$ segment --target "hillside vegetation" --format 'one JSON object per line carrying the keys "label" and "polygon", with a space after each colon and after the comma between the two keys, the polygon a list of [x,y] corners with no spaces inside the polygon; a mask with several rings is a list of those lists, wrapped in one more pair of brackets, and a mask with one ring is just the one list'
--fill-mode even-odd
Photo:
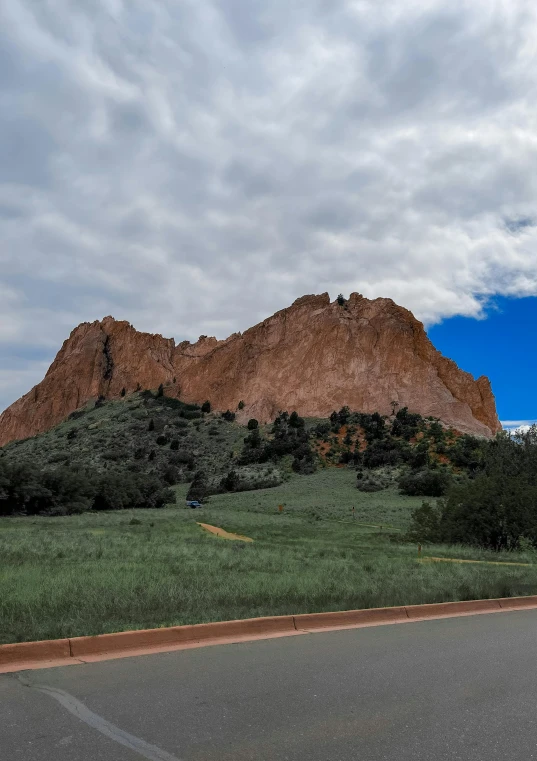
{"label": "hillside vegetation", "polygon": [[356,489],[367,494],[397,488],[405,495],[429,498],[413,515],[408,537],[417,540],[470,543],[500,550],[537,545],[537,428],[515,438],[500,433],[492,442],[447,429],[435,418],[424,418],[394,404],[392,416],[354,412],[345,407],[332,413],[329,419],[303,419],[296,413],[281,412],[272,424],[263,427],[251,419],[246,427],[236,424],[235,412],[211,413],[209,400],[199,407],[164,396],[162,387],[156,391],[142,391],[113,402],[98,400],[45,434],[7,445],[0,452],[0,515],[65,515],[93,511],[164,506],[176,502],[172,486],[188,482],[187,498],[206,501],[213,495],[276,487],[294,474],[307,478],[319,469],[337,467],[355,472]]}
{"label": "hillside vegetation", "polygon": [[305,420],[296,413],[282,412],[270,426],[261,427],[252,419],[246,428],[235,423],[235,412],[211,413],[209,401],[200,407],[166,397],[161,390],[136,393],[116,401],[99,401],[71,414],[67,420],[42,435],[8,444],[0,450],[0,514],[22,513],[59,515],[94,510],[161,506],[174,499],[167,487],[180,483],[191,483],[191,497],[203,499],[223,491],[238,491],[275,486],[292,472],[308,475],[320,467],[335,465],[357,468],[363,491],[379,489],[391,482],[371,474],[381,468],[405,465],[418,474],[416,483],[404,487],[417,493],[435,494],[435,489],[419,489],[420,469],[438,469],[429,480],[438,481],[437,493],[442,493],[447,483],[446,461],[468,469],[480,458],[480,440],[445,430],[436,420],[425,420],[402,409],[391,419],[351,412],[346,408],[334,413],[329,420]]}
{"label": "hillside vegetation", "polygon": [[[423,543],[421,561],[415,544],[402,540],[414,509],[419,507],[422,498],[400,495],[396,487],[372,494],[356,490],[356,473],[346,468],[322,468],[308,477],[295,474],[274,489],[214,495],[201,511],[183,507],[188,484],[176,486],[178,509],[102,511],[49,519],[41,516],[0,518],[0,642],[42,639],[150,627],[259,616],[529,594],[537,593],[537,565],[515,566],[501,561],[535,563],[533,551],[500,553],[459,546]],[[230,542],[205,533],[195,522],[199,520],[254,539],[254,543]],[[487,563],[426,562],[428,556],[494,561]]]}
{"label": "hillside vegetation", "polygon": [[[232,411],[212,413],[208,402],[200,407],[169,399],[160,391],[142,391],[113,402],[97,400],[47,433],[3,447],[0,457],[0,643],[244,617],[529,594],[537,593],[537,428],[515,438],[500,434],[493,442],[462,435],[400,408],[389,417],[340,409],[328,419],[305,419],[283,411],[271,425],[261,426],[254,420],[239,426]],[[253,543],[229,542],[202,532],[198,520],[253,539]],[[201,498],[203,509],[191,510],[185,506],[186,498]],[[475,563],[442,562],[441,558],[480,561]]]}

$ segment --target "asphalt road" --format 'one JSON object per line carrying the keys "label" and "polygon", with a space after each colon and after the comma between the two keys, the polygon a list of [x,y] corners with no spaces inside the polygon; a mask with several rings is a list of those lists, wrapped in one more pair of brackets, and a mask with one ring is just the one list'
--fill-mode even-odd
{"label": "asphalt road", "polygon": [[205,648],[0,676],[0,760],[5,761],[168,761],[312,761],[449,760],[479,761],[537,759],[537,611],[530,610],[340,631]]}

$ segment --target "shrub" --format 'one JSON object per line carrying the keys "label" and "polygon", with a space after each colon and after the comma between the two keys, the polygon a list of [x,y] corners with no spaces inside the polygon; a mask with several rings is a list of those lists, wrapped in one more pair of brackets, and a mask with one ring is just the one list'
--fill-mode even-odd
{"label": "shrub", "polygon": [[431,437],[437,445],[444,442],[446,433],[444,428],[436,419],[429,425],[429,433]]}
{"label": "shrub", "polygon": [[477,471],[482,467],[486,452],[486,442],[470,435],[463,435],[458,438],[452,446],[448,448],[447,453],[453,465],[465,468],[473,472]]}
{"label": "shrub", "polygon": [[399,442],[390,438],[381,439],[372,439],[369,443],[366,449],[362,454],[362,461],[364,466],[371,469],[383,466],[392,466],[401,462],[403,458],[402,450]]}
{"label": "shrub", "polygon": [[405,538],[411,541],[435,543],[441,541],[440,524],[440,513],[438,509],[433,507],[429,502],[423,502],[421,506],[413,510],[411,514],[411,522]]}
{"label": "shrub", "polygon": [[383,482],[376,478],[370,475],[368,475],[365,477],[357,479],[356,488],[363,492],[374,492],[382,490],[386,488]]}
{"label": "shrub", "polygon": [[315,460],[310,451],[304,455],[296,454],[294,458],[292,463],[292,467],[293,471],[302,475],[308,475],[314,473],[316,470],[316,465]]}
{"label": "shrub", "polygon": [[195,473],[186,498],[189,501],[197,500],[201,502],[208,496],[209,489],[208,478],[205,472],[200,470]]}
{"label": "shrub", "polygon": [[227,491],[234,491],[238,490],[240,482],[239,476],[235,470],[231,470],[220,482],[222,488]]}
{"label": "shrub", "polygon": [[430,465],[429,450],[428,440],[424,439],[410,450],[407,460],[412,468],[417,470],[420,469],[425,468]]}
{"label": "shrub", "polygon": [[433,469],[429,468],[424,468],[416,471],[408,471],[402,474],[398,482],[401,493],[411,496],[424,496],[439,497],[445,494],[451,482],[451,474],[444,468]]}
{"label": "shrub", "polygon": [[190,420],[199,419],[201,416],[201,411],[199,410],[190,410],[186,409],[183,414],[183,416],[186,420]]}
{"label": "shrub", "polygon": [[397,411],[395,418],[392,425],[392,435],[401,437],[408,441],[416,436],[416,435],[423,426],[424,422],[422,416],[417,413],[411,413],[408,411],[408,407],[405,406]]}
{"label": "shrub", "polygon": [[171,485],[169,486],[179,483],[181,475],[180,471],[174,465],[169,465],[162,470],[162,478],[166,484]]}
{"label": "shrub", "polygon": [[293,411],[290,416],[288,423],[290,427],[295,428],[304,428],[305,424],[304,419],[300,417],[296,411]]}
{"label": "shrub", "polygon": [[60,463],[64,463],[68,461],[70,457],[68,452],[55,452],[50,455],[48,459],[48,464]]}
{"label": "shrub", "polygon": [[319,438],[324,439],[330,431],[330,424],[327,422],[322,422],[317,424],[313,430],[314,435]]}
{"label": "shrub", "polygon": [[184,450],[178,450],[170,457],[169,461],[174,464],[182,464],[187,466],[191,471],[195,465],[195,459],[193,455],[187,450],[183,449]]}

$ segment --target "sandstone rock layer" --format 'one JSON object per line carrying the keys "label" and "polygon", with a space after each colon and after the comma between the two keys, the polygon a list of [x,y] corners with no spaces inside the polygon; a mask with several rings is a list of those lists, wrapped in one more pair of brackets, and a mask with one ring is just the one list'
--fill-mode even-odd
{"label": "sandstone rock layer", "polygon": [[303,416],[325,417],[345,405],[356,411],[390,413],[392,400],[424,416],[434,416],[461,431],[489,437],[501,429],[490,384],[484,375],[477,380],[440,354],[430,342],[421,323],[408,311],[388,299],[369,300],[354,292],[346,304],[331,303],[328,294],[305,296],[244,333],[237,333],[222,341],[202,336],[195,344],[186,341],[176,345],[174,340],[136,331],[129,323],[108,317],[103,320],[79,325],[65,342],[42,382],[0,415],[0,445],[47,430],[94,398],[119,398],[123,387],[127,392],[164,385],[166,394],[190,402],[211,401],[213,409],[236,410],[241,399],[246,404],[237,417],[243,421],[253,416],[264,422],[273,419],[280,410],[296,410]]}

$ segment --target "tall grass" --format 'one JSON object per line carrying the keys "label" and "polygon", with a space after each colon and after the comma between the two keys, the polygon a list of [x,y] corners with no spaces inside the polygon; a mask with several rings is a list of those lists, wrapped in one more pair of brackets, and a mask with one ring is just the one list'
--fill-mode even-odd
{"label": "tall grass", "polygon": [[[276,489],[216,497],[201,511],[179,509],[91,514],[61,518],[0,519],[0,642],[11,642],[264,615],[322,611],[537,593],[537,568],[442,563],[420,564],[415,546],[401,543],[401,532],[367,527],[352,519],[351,504],[366,523],[388,523],[403,528],[414,502],[394,493],[364,494],[353,489],[354,473],[344,470],[329,470],[307,477],[296,477]],[[423,549],[423,554],[486,559],[532,560],[521,553],[500,557],[468,548],[439,546]],[[230,542],[208,535],[195,524],[198,519],[253,538],[254,544]],[[183,500],[185,487],[178,488],[178,499]],[[279,503],[285,503],[283,514],[277,513]]]}

